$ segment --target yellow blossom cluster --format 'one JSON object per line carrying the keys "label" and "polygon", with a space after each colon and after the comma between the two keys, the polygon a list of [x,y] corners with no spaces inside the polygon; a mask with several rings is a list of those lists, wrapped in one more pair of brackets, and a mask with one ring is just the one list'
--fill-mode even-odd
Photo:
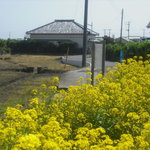
{"label": "yellow blossom cluster", "polygon": [[32,90],[33,98],[30,100],[27,109],[18,104],[15,108],[8,107],[4,115],[0,120],[0,149],[5,150],[149,150],[150,148],[150,72],[150,60],[143,61],[141,57],[137,60],[136,56],[132,59],[129,59],[119,64],[104,77],[100,73],[95,79],[97,83],[93,86],[89,84],[82,84],[82,86],[70,86],[67,91],[57,89],[58,83],[58,78],[54,78],[52,86],[48,88],[44,83],[41,87],[41,90]]}

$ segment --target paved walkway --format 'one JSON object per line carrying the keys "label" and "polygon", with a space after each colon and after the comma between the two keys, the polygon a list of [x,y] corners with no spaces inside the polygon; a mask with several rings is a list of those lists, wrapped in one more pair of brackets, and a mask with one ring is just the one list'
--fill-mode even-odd
{"label": "paved walkway", "polygon": [[[67,88],[72,85],[78,85],[78,80],[79,82],[81,76],[82,77],[86,78],[91,76],[87,75],[87,73],[86,68],[90,68],[90,66],[91,58],[87,57],[87,67],[78,69],[77,70],[69,71],[66,72],[61,74],[59,88]],[[81,60],[82,60],[81,54],[80,56],[78,55],[74,56],[72,56],[68,57],[67,62],[67,63],[72,65],[81,66],[82,62]],[[112,67],[114,67],[116,64],[116,62],[114,62],[106,61],[105,64],[105,68]],[[97,73],[98,75],[101,70],[100,68],[99,70],[95,70],[95,76]],[[64,57],[63,62],[67,61],[66,60]]]}

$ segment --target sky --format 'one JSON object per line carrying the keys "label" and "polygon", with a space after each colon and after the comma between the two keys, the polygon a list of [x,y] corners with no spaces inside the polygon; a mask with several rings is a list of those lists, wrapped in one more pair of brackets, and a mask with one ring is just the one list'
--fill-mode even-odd
{"label": "sky", "polygon": [[[13,39],[24,38],[26,32],[36,28],[54,21],[56,19],[73,19],[77,22],[83,25],[84,19],[84,4],[85,0],[0,0],[0,39],[4,39],[11,38]],[[147,29],[146,26],[150,21],[150,0],[89,0],[88,13],[88,28],[91,28],[91,24],[93,24],[93,30],[99,33],[100,36],[103,36],[104,34],[112,36],[119,37],[120,35],[121,19],[121,13],[122,7],[124,11],[123,20],[123,36],[127,36],[128,24],[130,24],[129,30],[130,36],[150,36],[150,29]]]}

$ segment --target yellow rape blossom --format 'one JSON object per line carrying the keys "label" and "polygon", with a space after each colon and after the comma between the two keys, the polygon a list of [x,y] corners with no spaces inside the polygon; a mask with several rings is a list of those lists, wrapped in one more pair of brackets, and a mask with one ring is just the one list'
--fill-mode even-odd
{"label": "yellow rape blossom", "polygon": [[39,139],[36,135],[32,134],[28,134],[30,135],[25,135],[20,137],[17,141],[16,143],[18,143],[14,146],[15,147],[11,149],[14,150],[12,149],[16,150],[18,147],[18,149],[27,150],[37,150],[41,145],[41,143]]}
{"label": "yellow rape blossom", "polygon": [[[20,105],[16,105],[16,108],[8,107],[0,120],[0,149],[5,150],[84,150],[148,150],[150,147],[150,91],[149,93],[150,85],[150,62],[148,58],[146,61],[141,60],[144,58],[135,56],[133,59],[124,60],[121,64],[119,63],[104,76],[100,74],[95,77],[96,83],[93,87],[91,84],[85,84],[87,79],[91,74],[89,69],[87,69],[87,77],[85,78],[81,78],[80,86],[71,86],[66,90],[58,90],[58,86],[59,78],[55,77],[52,80],[50,88],[43,84],[38,90],[32,90],[33,97],[29,101],[29,105],[25,108]],[[87,83],[90,83],[90,79],[88,79]]]}

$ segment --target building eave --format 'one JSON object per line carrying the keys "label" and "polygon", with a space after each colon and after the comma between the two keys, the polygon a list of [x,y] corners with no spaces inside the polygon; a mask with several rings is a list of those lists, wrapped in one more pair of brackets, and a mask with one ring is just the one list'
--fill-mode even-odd
{"label": "building eave", "polygon": [[[31,35],[83,35],[83,33],[30,33],[26,32],[26,34]],[[98,34],[93,34],[89,33],[91,34],[87,33],[87,35],[91,35],[96,36]]]}

